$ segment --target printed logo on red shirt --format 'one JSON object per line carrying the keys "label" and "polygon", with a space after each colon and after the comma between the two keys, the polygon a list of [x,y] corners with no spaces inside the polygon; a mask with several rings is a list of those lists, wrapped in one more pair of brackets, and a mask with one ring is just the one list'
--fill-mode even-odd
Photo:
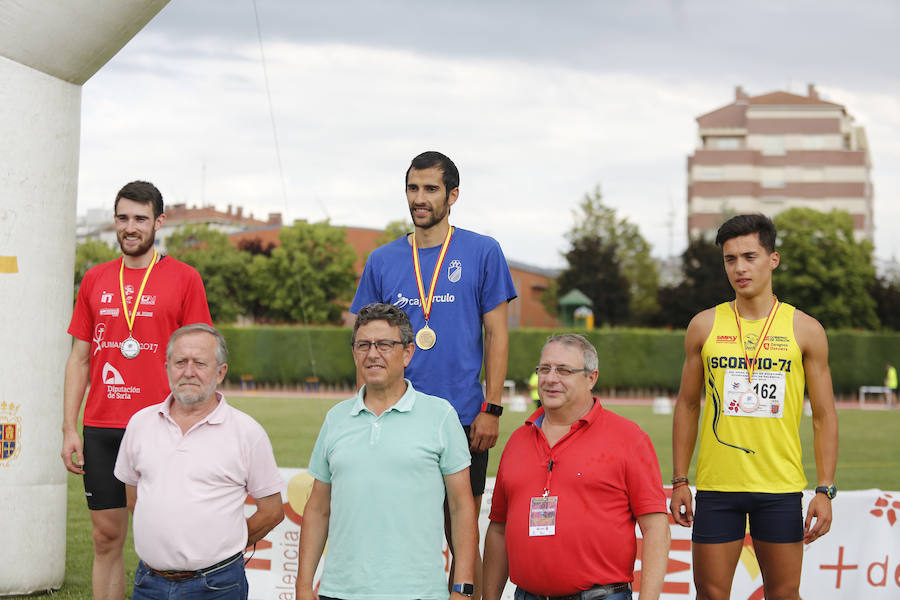
{"label": "printed logo on red shirt", "polygon": [[119,371],[108,362],[104,364],[102,372],[102,380],[104,384],[111,385],[124,385],[125,383],[124,379]]}
{"label": "printed logo on red shirt", "polygon": [[119,371],[108,362],[104,364],[101,378],[103,383],[107,385],[107,399],[129,400],[133,399],[132,394],[141,394],[141,388],[137,386],[131,386],[127,385],[123,377]]}
{"label": "printed logo on red shirt", "polygon": [[93,338],[92,340],[96,345],[91,355],[96,355],[101,349],[101,343],[105,334],[106,324],[101,322],[95,326]]}

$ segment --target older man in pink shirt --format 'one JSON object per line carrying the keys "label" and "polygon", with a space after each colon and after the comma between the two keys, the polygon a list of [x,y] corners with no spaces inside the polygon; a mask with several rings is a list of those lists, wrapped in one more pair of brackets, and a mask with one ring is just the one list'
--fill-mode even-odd
{"label": "older man in pink shirt", "polygon": [[[135,577],[133,599],[194,595],[221,598],[247,599],[248,589],[243,560],[244,549],[256,543],[284,518],[281,494],[283,483],[265,430],[249,416],[231,407],[216,389],[227,371],[225,340],[217,330],[205,324],[191,324],[175,331],[169,341],[165,361],[171,392],[164,402],[141,410],[129,420],[115,467],[115,476],[126,484],[128,507],[132,511],[135,548],[140,560]],[[248,494],[256,498],[257,512],[245,519],[244,502]]]}

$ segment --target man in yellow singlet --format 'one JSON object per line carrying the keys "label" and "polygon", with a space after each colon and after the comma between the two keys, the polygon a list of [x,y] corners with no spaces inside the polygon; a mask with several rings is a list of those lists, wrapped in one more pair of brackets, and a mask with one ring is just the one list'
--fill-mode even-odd
{"label": "man in yellow singlet", "polygon": [[[834,478],[838,445],[838,431],[825,331],[817,320],[776,298],[772,286],[772,274],[781,260],[775,249],[776,228],[770,219],[760,214],[734,216],[720,227],[715,243],[722,247],[725,270],[736,299],[698,313],[691,321],[686,332],[686,358],[673,419],[673,491],[670,507],[675,523],[692,528],[693,571],[698,600],[728,599],[736,566],[742,549],[747,517],[767,599],[798,599],[804,545],[829,532],[832,517],[831,500],[836,492]],[[799,429],[806,386],[812,411],[817,482],[816,492],[803,519],[802,492],[808,484],[802,468]],[[702,393],[706,394],[700,432],[695,509],[687,477],[698,430]]]}

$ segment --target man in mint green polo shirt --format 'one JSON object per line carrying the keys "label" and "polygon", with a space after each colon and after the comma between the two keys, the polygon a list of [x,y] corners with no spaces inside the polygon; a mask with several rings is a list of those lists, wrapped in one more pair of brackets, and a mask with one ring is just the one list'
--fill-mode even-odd
{"label": "man in mint green polo shirt", "polygon": [[364,383],[356,396],[340,403],[328,412],[310,459],[309,472],[315,479],[302,519],[299,566],[296,587],[297,599],[312,600],[315,572],[328,540],[328,549],[318,591],[319,599],[362,600],[448,599],[448,590],[442,548],[444,529],[443,503],[446,496],[451,514],[451,531],[456,563],[450,598],[461,600],[472,595],[477,537],[476,513],[469,480],[470,457],[467,440],[453,407],[446,400],[417,392],[403,374],[415,350],[412,328],[404,311],[390,304],[371,304],[360,309],[353,330],[352,351],[359,377]]}

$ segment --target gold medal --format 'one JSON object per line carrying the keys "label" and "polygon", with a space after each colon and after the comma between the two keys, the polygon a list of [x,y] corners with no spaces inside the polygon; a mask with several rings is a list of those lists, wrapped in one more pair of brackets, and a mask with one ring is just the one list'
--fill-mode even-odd
{"label": "gold medal", "polygon": [[440,251],[427,294],[425,290],[414,232],[411,241],[414,272],[421,303],[425,324],[416,334],[415,340],[418,348],[425,350],[432,348],[436,342],[436,332],[429,327],[428,323],[433,305],[433,298],[441,267],[449,247],[454,229],[449,227]]}
{"label": "gold medal", "polygon": [[416,333],[415,340],[418,347],[423,350],[429,350],[436,344],[436,335],[434,331],[426,325]]}

